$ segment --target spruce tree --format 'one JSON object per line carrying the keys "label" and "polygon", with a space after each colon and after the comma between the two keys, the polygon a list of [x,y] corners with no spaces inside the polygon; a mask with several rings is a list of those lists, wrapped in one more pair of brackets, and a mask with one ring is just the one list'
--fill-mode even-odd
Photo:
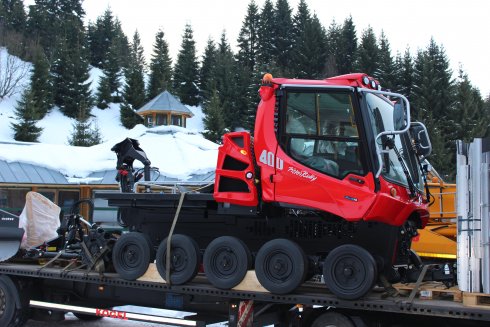
{"label": "spruce tree", "polygon": [[257,33],[257,60],[259,71],[263,74],[268,72],[274,74],[276,73],[276,59],[273,54],[275,41],[274,34],[272,33],[275,24],[274,15],[274,7],[271,0],[265,0],[264,4],[260,12]]}
{"label": "spruce tree", "polygon": [[237,40],[238,46],[237,60],[251,72],[255,69],[256,65],[256,60],[258,44],[258,31],[259,19],[258,8],[254,0],[252,0],[249,4],[247,9],[247,13],[244,20]]}
{"label": "spruce tree", "polygon": [[229,81],[234,81],[236,75],[235,62],[233,53],[227,39],[225,31],[223,32],[219,43],[215,70],[213,74],[216,87],[221,104],[224,109],[224,118],[226,127],[233,131],[235,127],[241,126],[241,116],[235,104],[236,96],[236,84]]}
{"label": "spruce tree", "polygon": [[378,68],[379,54],[376,37],[372,28],[369,26],[363,33],[361,37],[361,41],[359,46],[357,49],[357,59],[355,63],[355,67],[357,71],[365,73],[371,76],[375,75]]}
{"label": "spruce tree", "polygon": [[216,143],[221,143],[222,137],[225,132],[225,123],[223,117],[223,108],[216,90],[213,90],[209,102],[205,103],[204,107],[206,114],[203,120],[204,125],[205,129],[203,132],[204,137],[209,140]]}
{"label": "spruce tree", "polygon": [[[305,70],[305,58],[307,55],[305,52],[306,48],[305,44],[307,35],[306,29],[311,20],[311,15],[308,7],[305,0],[300,0],[298,5],[296,14],[293,17],[293,26],[291,38],[294,40],[295,45],[292,51],[292,63],[293,71],[290,77],[303,78],[307,78],[307,74],[308,74]],[[309,61],[313,58],[308,58]]]}
{"label": "spruce tree", "polygon": [[139,33],[135,31],[130,49],[131,50],[129,58],[128,66],[124,71],[126,82],[123,92],[123,102],[120,108],[121,122],[123,126],[129,129],[134,127],[134,126],[143,122],[142,118],[138,115],[137,115],[135,111],[143,106],[145,102],[145,88],[144,79],[145,63]]}
{"label": "spruce tree", "polygon": [[455,146],[454,141],[450,139],[450,135],[455,128],[454,123],[449,122],[447,116],[452,110],[454,103],[454,83],[448,61],[443,48],[437,45],[432,38],[427,48],[419,51],[415,60],[414,69],[414,82],[411,106],[414,118],[426,123],[431,139],[433,146],[433,154],[430,160],[434,167],[450,180],[454,179],[455,163]]}
{"label": "spruce tree", "polygon": [[24,9],[24,5],[22,0],[2,0],[3,18],[2,22],[4,28],[21,33],[25,30],[26,26],[27,17],[26,13]]}
{"label": "spruce tree", "polygon": [[100,144],[102,140],[100,132],[96,124],[92,128],[92,123],[87,115],[86,103],[80,103],[78,116],[76,120],[73,124],[73,131],[69,139],[68,138],[68,143],[73,146],[80,146],[87,147],[95,145]]}
{"label": "spruce tree", "polygon": [[282,76],[291,76],[292,52],[294,46],[294,40],[292,40],[293,27],[292,16],[292,11],[287,0],[277,0],[274,10],[274,25],[272,30],[273,40],[273,47],[270,55],[274,57],[278,68]]}
{"label": "spruce tree", "polygon": [[353,20],[351,16],[345,20],[341,29],[341,33],[339,43],[339,49],[338,54],[336,58],[337,62],[338,72],[340,74],[346,74],[351,73],[355,70],[353,69],[356,58],[357,50],[357,38],[355,26]]}
{"label": "spruce tree", "polygon": [[374,75],[378,80],[383,88],[391,90],[395,90],[394,89],[396,85],[396,80],[397,76],[395,70],[395,65],[394,60],[392,56],[389,42],[386,36],[382,30],[379,40],[378,63],[378,67],[374,74]]}
{"label": "spruce tree", "polygon": [[10,123],[14,131],[14,139],[18,141],[29,142],[38,142],[38,138],[42,132],[42,128],[38,127],[35,125],[39,118],[38,113],[38,108],[37,108],[34,100],[32,91],[30,86],[23,91],[21,98],[18,102],[16,107],[14,111],[15,116],[18,123]]}
{"label": "spruce tree", "polygon": [[119,59],[117,53],[117,49],[115,44],[111,44],[108,53],[106,60],[104,67],[102,71],[105,74],[101,77],[97,91],[97,106],[101,109],[106,109],[111,102],[116,103],[121,102],[119,91],[121,84],[120,78],[121,76],[121,69],[119,63]]}
{"label": "spruce tree", "polygon": [[326,33],[326,48],[327,46],[326,55],[326,59],[324,75],[326,77],[330,77],[338,75],[340,70],[338,64],[340,61],[339,57],[341,56],[341,39],[342,35],[341,30],[341,26],[337,24],[334,19],[330,25]]}
{"label": "spruce tree", "polygon": [[212,38],[209,38],[206,45],[202,59],[199,74],[199,81],[200,97],[204,103],[210,99],[212,92],[216,87],[214,73],[216,69],[217,57],[217,51],[215,43]]}
{"label": "spruce tree", "polygon": [[195,42],[193,36],[193,31],[191,25],[186,24],[183,37],[182,38],[181,48],[179,51],[176,64],[174,70],[173,90],[174,90],[182,103],[191,106],[197,106],[199,103],[199,90],[197,86],[199,82],[199,75],[198,64],[196,54]]}
{"label": "spruce tree", "polygon": [[162,92],[170,88],[171,88],[172,78],[172,61],[169,54],[169,49],[167,41],[164,38],[164,34],[163,30],[159,30],[156,35],[154,44],[153,45],[153,53],[150,65],[149,83],[148,87],[147,98],[149,100],[153,98]]}
{"label": "spruce tree", "polygon": [[306,21],[302,37],[297,38],[295,48],[295,62],[296,72],[294,77],[312,79],[322,79],[325,75],[325,69],[327,58],[327,44],[326,33],[317,16],[315,14],[310,20]]}
{"label": "spruce tree", "polygon": [[53,86],[52,79],[50,73],[50,66],[44,53],[41,49],[36,55],[34,59],[32,73],[31,78],[31,89],[33,100],[38,111],[39,119],[41,119],[50,111],[53,106]]}
{"label": "spruce tree", "polygon": [[412,92],[413,88],[414,70],[414,66],[411,54],[410,55],[410,50],[407,46],[403,57],[398,53],[395,64],[396,76],[394,89],[405,96],[409,99],[411,99]]}
{"label": "spruce tree", "polygon": [[458,78],[456,84],[455,103],[452,112],[448,115],[450,120],[454,127],[450,136],[452,140],[463,140],[466,142],[471,142],[475,138],[483,138],[487,133],[490,121],[490,117],[485,113],[484,102],[480,94],[479,90],[474,87],[469,80],[468,76],[460,66]]}
{"label": "spruce tree", "polygon": [[145,62],[139,34],[136,30],[133,36],[133,41],[131,45],[130,61],[128,66],[125,70],[126,86],[125,84],[123,97],[126,102],[131,105],[134,110],[141,108],[145,103],[145,86],[144,82]]}

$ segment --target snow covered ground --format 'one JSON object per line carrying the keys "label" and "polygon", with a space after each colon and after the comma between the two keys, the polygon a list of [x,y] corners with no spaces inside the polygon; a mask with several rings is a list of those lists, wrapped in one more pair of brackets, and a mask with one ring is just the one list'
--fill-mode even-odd
{"label": "snow covered ground", "polygon": [[[111,104],[109,108],[102,110],[96,107],[91,110],[93,124],[97,125],[102,137],[103,143],[90,147],[74,147],[68,145],[68,140],[73,130],[75,120],[65,116],[55,107],[36,125],[43,128],[42,134],[39,138],[40,143],[28,143],[15,141],[13,137],[14,132],[10,125],[15,121],[14,109],[20,97],[20,92],[13,96],[0,101],[0,159],[10,162],[17,161],[34,164],[59,171],[69,178],[84,179],[92,172],[113,169],[116,165],[116,155],[110,150],[113,145],[122,141],[128,137],[136,139],[140,142],[140,147],[145,151],[153,166],[158,167],[162,175],[180,179],[185,179],[194,174],[203,174],[215,169],[218,145],[203,138],[200,133],[203,129],[203,114],[200,107],[189,107],[195,116],[187,120],[187,128],[181,128],[176,126],[148,128],[142,125],[138,125],[129,131],[120,124],[119,104]],[[98,82],[102,73],[98,68],[92,68],[90,76],[92,92],[95,94]],[[6,51],[3,47],[0,51],[1,56],[6,57]],[[27,80],[22,83],[27,85],[29,76],[25,76]],[[139,167],[137,162],[134,167]]]}

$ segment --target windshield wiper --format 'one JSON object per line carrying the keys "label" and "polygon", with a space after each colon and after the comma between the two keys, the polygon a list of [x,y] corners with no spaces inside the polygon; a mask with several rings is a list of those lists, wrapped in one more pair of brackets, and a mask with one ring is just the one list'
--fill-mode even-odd
{"label": "windshield wiper", "polygon": [[387,138],[383,145],[391,149],[393,149],[402,168],[404,174],[407,180],[408,185],[410,193],[409,194],[411,198],[415,197],[416,195],[416,189],[415,185],[401,154],[398,150],[396,146],[394,141],[394,137],[390,138]]}

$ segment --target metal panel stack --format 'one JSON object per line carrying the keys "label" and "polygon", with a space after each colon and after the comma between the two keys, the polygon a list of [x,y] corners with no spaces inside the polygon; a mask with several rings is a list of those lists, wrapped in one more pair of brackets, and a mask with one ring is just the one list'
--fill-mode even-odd
{"label": "metal panel stack", "polygon": [[457,142],[457,225],[458,257],[457,261],[458,267],[458,283],[461,290],[469,292],[477,292],[490,294],[490,215],[489,211],[490,195],[489,187],[490,181],[490,138],[484,139],[474,139],[472,143]]}

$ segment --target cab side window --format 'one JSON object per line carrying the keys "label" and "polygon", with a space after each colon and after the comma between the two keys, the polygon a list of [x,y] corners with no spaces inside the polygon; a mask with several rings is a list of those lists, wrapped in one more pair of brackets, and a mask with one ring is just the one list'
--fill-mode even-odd
{"label": "cab side window", "polygon": [[350,94],[345,92],[341,93],[306,91],[304,92],[287,92],[285,104],[285,122],[281,146],[296,160],[304,165],[321,172],[341,179],[350,173],[365,175],[361,161],[359,148],[360,142]]}

